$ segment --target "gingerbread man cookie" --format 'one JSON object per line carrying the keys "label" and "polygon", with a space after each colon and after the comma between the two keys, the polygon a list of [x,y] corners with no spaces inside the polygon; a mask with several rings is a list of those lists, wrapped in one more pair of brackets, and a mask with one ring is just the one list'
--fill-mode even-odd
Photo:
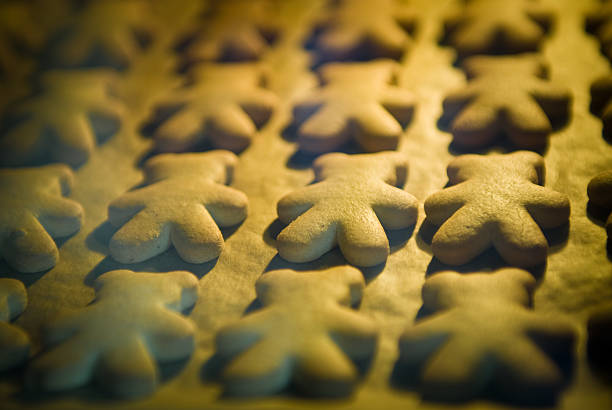
{"label": "gingerbread man cookie", "polygon": [[277,104],[277,98],[273,93],[262,86],[263,74],[259,67],[253,64],[227,64],[223,65],[204,64],[194,67],[190,74],[191,81],[161,100],[160,109],[171,107],[179,108],[170,118],[165,120],[157,129],[154,136],[156,150],[164,152],[178,152],[187,151],[195,148],[206,139],[216,148],[227,149],[236,152],[241,151],[249,145],[258,129],[268,121]]}
{"label": "gingerbread man cookie", "polygon": [[321,86],[296,102],[293,109],[294,121],[298,126],[298,141],[300,150],[312,153],[322,153],[335,150],[353,138],[367,152],[395,149],[403,129],[411,119],[416,104],[412,93],[393,84],[397,64],[391,61],[380,60],[366,63],[333,63],[323,66],[319,71]]}
{"label": "gingerbread man cookie", "polygon": [[47,350],[31,364],[25,377],[31,387],[47,391],[58,391],[80,387],[94,380],[107,392],[121,397],[135,397],[147,395],[154,391],[158,382],[157,368],[154,361],[169,362],[185,358],[193,352],[195,325],[180,313],[194,305],[198,295],[198,280],[193,274],[183,271],[164,273],[148,273],[116,270],[105,273],[95,280],[96,297],[93,303],[82,309],[61,315],[47,325],[44,334]]}
{"label": "gingerbread man cookie", "polygon": [[78,231],[82,225],[84,211],[80,204],[64,197],[68,195],[73,183],[73,173],[67,166],[58,164],[35,168],[0,169],[0,253],[10,266],[18,271],[27,273],[43,271],[52,268],[58,261],[59,253],[56,245],[52,238],[59,238],[71,235]]}
{"label": "gingerbread man cookie", "polygon": [[575,349],[576,332],[572,324],[559,317],[537,313],[529,309],[535,285],[533,277],[526,271],[506,268],[492,273],[461,274],[453,272],[438,273],[426,281],[422,291],[424,310],[432,313],[405,331],[399,342],[400,354],[399,363],[406,377],[416,377],[412,382],[425,397],[446,401],[462,401],[485,397],[528,403],[545,399],[553,401],[568,379],[562,368],[563,359],[570,361]]}
{"label": "gingerbread man cookie", "polygon": [[376,58],[388,58],[399,59],[412,42],[407,30],[414,25],[416,19],[413,8],[396,0],[387,0],[374,2],[367,0],[335,0],[317,26],[314,47],[320,61],[331,61],[362,60]]}
{"label": "gingerbread man cookie", "polygon": [[11,114],[21,119],[0,138],[0,163],[10,166],[60,161],[75,167],[84,163],[92,153],[97,140],[103,141],[117,132],[125,110],[123,103],[113,94],[113,87],[116,82],[116,76],[110,71],[99,70],[79,71],[53,71],[45,73],[42,78],[42,92],[13,107]]}
{"label": "gingerbread man cookie", "polygon": [[338,245],[349,263],[359,266],[373,266],[384,262],[389,254],[389,245],[384,228],[391,229],[406,228],[415,224],[418,212],[418,203],[414,196],[396,187],[404,184],[408,171],[408,162],[402,154],[395,152],[382,152],[375,154],[349,155],[338,153],[327,154],[317,159],[313,166],[317,183],[287,195],[278,202],[277,209],[280,221],[289,225],[277,236],[277,244],[280,256],[292,262],[305,262],[314,260]]}
{"label": "gingerbread man cookie", "polygon": [[359,377],[359,372],[353,361],[372,357],[377,343],[377,331],[373,322],[349,308],[359,303],[365,286],[362,274],[356,269],[345,266],[321,271],[296,272],[291,270],[281,270],[265,273],[256,283],[257,296],[262,308],[223,328],[217,335],[216,341],[217,353],[230,361],[221,374],[226,392],[233,395],[247,396],[272,394],[283,390],[293,383],[306,394],[318,396],[344,396],[350,393]]}
{"label": "gingerbread man cookie", "polygon": [[594,177],[589,183],[587,189],[587,193],[590,201],[597,206],[609,212],[605,224],[608,235],[608,237],[612,237],[612,169],[601,173]]}
{"label": "gingerbread man cookie", "polygon": [[194,39],[190,41],[185,50],[185,56],[188,62],[201,61],[233,62],[242,61],[258,60],[269,47],[272,40],[279,36],[283,21],[277,10],[283,6],[283,1],[267,0],[226,0],[221,2],[213,2],[205,12]]}
{"label": "gingerbread man cookie", "polygon": [[529,55],[508,57],[474,57],[465,61],[463,65],[469,80],[465,87],[446,96],[443,102],[444,118],[449,120],[455,144],[469,148],[480,148],[491,144],[504,134],[516,147],[528,149],[540,149],[546,145],[548,136],[553,130],[553,126],[568,119],[572,96],[568,89],[556,85],[545,78],[546,67],[537,56]]}
{"label": "gingerbread man cookie", "polygon": [[18,327],[9,323],[24,311],[27,304],[27,294],[24,285],[18,280],[4,278],[0,278],[0,372],[4,371],[19,365],[26,361],[29,355],[30,343],[29,336],[22,330]]}
{"label": "gingerbread man cookie", "polygon": [[145,186],[126,193],[111,203],[108,210],[110,222],[119,229],[110,240],[109,248],[112,258],[123,263],[134,263],[146,260],[167,250],[173,244],[182,260],[192,263],[201,263],[217,258],[224,246],[223,237],[217,225],[224,227],[238,224],[246,218],[248,200],[242,192],[226,186],[230,181],[237,157],[229,151],[212,151],[198,154],[164,154],[149,159],[144,166]]}
{"label": "gingerbread man cookie", "polygon": [[458,12],[448,17],[445,22],[447,42],[456,49],[460,58],[477,54],[509,54],[533,51],[537,51],[544,39],[548,28],[553,20],[553,14],[549,7],[544,6],[540,0],[519,0],[515,1],[499,0],[463,0],[465,6]]}
{"label": "gingerbread man cookie", "polygon": [[605,138],[609,140],[612,139],[612,73],[603,77],[599,78],[592,84],[590,89],[592,101],[591,102],[591,108],[592,112],[601,118],[603,123],[603,128],[602,132]]}
{"label": "gingerbread man cookie", "polygon": [[587,15],[586,22],[586,27],[588,31],[596,35],[601,45],[601,50],[608,59],[612,59],[612,2],[608,1],[601,1],[592,12]]}
{"label": "gingerbread man cookie", "polygon": [[492,245],[506,262],[514,266],[527,267],[541,264],[546,261],[548,244],[541,230],[560,226],[568,222],[570,211],[569,199],[564,195],[543,186],[545,168],[543,158],[534,152],[519,151],[510,154],[485,156],[475,155],[466,155],[458,157],[449,164],[447,171],[450,186],[428,197],[425,203],[425,210],[428,220],[440,228],[433,237],[432,248],[434,255],[445,264],[460,265],[468,262]]}
{"label": "gingerbread man cookie", "polygon": [[144,0],[106,0],[100,1],[87,2],[80,11],[74,17],[67,31],[53,48],[52,53],[57,63],[62,66],[90,66],[109,65],[115,67],[126,67],[142,50],[142,39],[146,38],[151,41],[155,28],[155,20],[150,8],[149,2]]}

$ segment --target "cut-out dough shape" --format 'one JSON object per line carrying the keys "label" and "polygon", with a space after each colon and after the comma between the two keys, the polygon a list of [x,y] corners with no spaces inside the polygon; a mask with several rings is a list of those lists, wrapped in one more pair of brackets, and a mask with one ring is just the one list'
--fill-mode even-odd
{"label": "cut-out dough shape", "polygon": [[198,280],[193,274],[183,271],[164,273],[149,273],[115,270],[104,274],[95,280],[96,297],[94,302],[85,308],[61,315],[45,327],[44,338],[47,349],[31,364],[25,378],[32,388],[47,391],[60,391],[83,386],[94,380],[107,392],[121,397],[136,397],[151,394],[155,389],[158,382],[158,371],[154,361],[167,362],[180,360],[189,356],[194,348],[194,323],[180,313],[195,304],[198,294]]}
{"label": "cut-out dough shape", "polygon": [[343,266],[321,271],[296,272],[289,270],[272,271],[263,275],[256,283],[257,296],[262,308],[221,329],[216,338],[217,354],[229,361],[221,376],[227,393],[242,396],[275,394],[293,384],[305,393],[316,396],[344,396],[350,394],[359,377],[359,372],[353,361],[366,360],[373,355],[377,342],[377,330],[373,322],[350,308],[360,302],[364,287],[364,281],[360,272],[354,268]]}
{"label": "cut-out dough shape", "polygon": [[594,177],[589,183],[587,189],[589,200],[597,206],[608,211],[607,219],[605,225],[607,231],[608,237],[612,237],[612,169],[601,173]]}
{"label": "cut-out dough shape", "polygon": [[374,62],[362,63],[333,63],[323,66],[319,71],[321,86],[295,103],[293,110],[294,120],[298,128],[298,141],[300,150],[313,153],[321,153],[333,151],[353,138],[367,152],[396,149],[403,129],[411,120],[416,103],[412,93],[393,84],[398,66],[393,61],[379,60]]}
{"label": "cut-out dough shape", "polygon": [[9,323],[24,311],[27,304],[27,295],[25,287],[20,281],[12,279],[0,278],[0,372],[17,366],[25,362],[28,358],[30,346],[30,340],[28,335],[18,327]]}
{"label": "cut-out dough shape", "polygon": [[219,227],[233,226],[243,221],[247,216],[248,199],[243,193],[224,185],[230,182],[237,157],[229,151],[213,151],[198,154],[164,154],[149,159],[144,166],[145,186],[126,193],[111,203],[108,210],[110,222],[119,229],[110,240],[109,249],[112,257],[122,263],[134,263],[141,262],[162,253],[173,245],[182,259],[191,263],[201,263],[217,258],[225,245]]}
{"label": "cut-out dough shape", "polygon": [[606,76],[599,78],[592,84],[590,89],[592,101],[591,102],[591,111],[602,119],[603,125],[603,134],[606,139],[612,140],[612,75],[606,75]]}
{"label": "cut-out dough shape", "polygon": [[532,152],[521,151],[510,154],[485,156],[473,155],[459,156],[446,167],[450,186],[429,196],[425,202],[425,210],[428,220],[439,228],[432,240],[432,249],[435,256],[445,264],[460,265],[468,262],[492,245],[506,262],[514,266],[524,267],[542,264],[546,261],[548,246],[547,241],[541,230],[558,227],[569,221],[570,205],[567,196],[542,186],[544,182],[545,165],[542,157]]}
{"label": "cut-out dough shape", "polygon": [[537,56],[530,55],[508,57],[473,57],[465,61],[463,65],[469,80],[465,87],[447,95],[443,102],[444,118],[450,120],[454,142],[461,146],[472,148],[487,146],[503,135],[519,148],[538,149],[546,146],[549,134],[553,131],[553,125],[567,120],[572,99],[570,91],[564,87],[558,86],[546,79],[546,67]]}
{"label": "cut-out dough shape", "polygon": [[384,229],[400,229],[409,227],[415,224],[418,212],[418,202],[412,195],[395,186],[402,186],[407,178],[408,162],[402,154],[395,152],[382,152],[374,154],[349,155],[338,153],[327,154],[317,159],[313,165],[316,183],[285,196],[278,202],[277,209],[280,221],[289,225],[277,236],[277,244],[280,256],[292,262],[305,262],[315,260],[338,245],[349,263],[359,266],[372,266],[384,262],[389,254],[389,243]]}
{"label": "cut-out dough shape", "polygon": [[0,163],[8,166],[35,164],[41,162],[63,162],[75,167],[84,163],[92,153],[97,140],[103,141],[117,132],[125,110],[123,103],[111,93],[117,77],[111,71],[97,70],[89,71],[54,71],[44,74],[42,80],[42,92],[14,106],[11,115],[19,117],[17,123],[0,138]]}
{"label": "cut-out dough shape", "polygon": [[189,62],[200,61],[234,62],[241,61],[250,61],[259,59],[270,46],[270,41],[280,35],[282,24],[282,18],[276,10],[282,6],[282,0],[227,0],[211,4],[210,9],[205,12],[201,27],[194,40],[190,42],[185,51],[186,57]]}
{"label": "cut-out dough shape", "polygon": [[228,64],[222,65],[204,64],[194,67],[190,73],[191,81],[161,100],[160,107],[180,107],[177,111],[160,125],[154,134],[155,148],[163,152],[177,152],[188,151],[195,148],[207,138],[215,148],[227,149],[238,153],[250,144],[258,128],[262,127],[270,118],[277,104],[277,97],[270,91],[262,87],[263,74],[256,64]]}
{"label": "cut-out dough shape", "polygon": [[400,355],[399,362],[408,377],[415,377],[414,384],[425,397],[446,401],[463,401],[491,395],[506,400],[526,403],[544,399],[553,400],[568,380],[562,361],[573,358],[576,332],[572,324],[557,316],[545,315],[529,310],[536,282],[527,271],[506,268],[492,273],[461,274],[453,272],[438,273],[426,281],[422,291],[424,309],[432,313],[405,331],[399,342]]}
{"label": "cut-out dough shape", "polygon": [[406,49],[410,47],[412,40],[406,29],[412,27],[416,20],[413,8],[396,0],[373,1],[367,0],[336,0],[318,25],[314,47],[321,61],[340,61],[379,58],[386,58],[399,59]]}
{"label": "cut-out dough shape", "polygon": [[35,168],[0,169],[0,253],[10,266],[18,271],[27,273],[43,271],[52,268],[58,261],[59,253],[56,245],[52,238],[59,238],[71,235],[78,231],[82,225],[84,211],[80,204],[67,198],[73,184],[73,173],[67,166],[58,164]]}
{"label": "cut-out dough shape", "polygon": [[477,54],[509,54],[533,51],[537,51],[546,36],[547,29],[552,23],[554,17],[552,11],[538,0],[518,0],[514,1],[500,0],[464,0],[465,6],[458,12],[448,17],[445,22],[448,43],[456,49],[460,58]]}
{"label": "cut-out dough shape", "polygon": [[58,44],[52,51],[58,63],[62,65],[72,66],[91,65],[127,66],[142,50],[142,38],[147,37],[150,41],[156,28],[155,18],[151,12],[149,2],[144,0],[105,0],[99,1],[87,2],[83,9],[73,17],[73,21],[67,33],[59,40]]}
{"label": "cut-out dough shape", "polygon": [[602,51],[608,59],[612,60],[612,2],[608,1],[602,1],[596,6],[595,10],[587,15],[586,22],[586,27],[589,32],[595,34],[601,44]]}

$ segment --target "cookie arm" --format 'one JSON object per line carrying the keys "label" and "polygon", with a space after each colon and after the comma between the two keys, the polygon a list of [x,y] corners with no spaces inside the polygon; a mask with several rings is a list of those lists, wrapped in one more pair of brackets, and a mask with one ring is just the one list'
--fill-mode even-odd
{"label": "cookie arm", "polygon": [[415,224],[418,216],[418,202],[415,197],[403,190],[385,184],[380,186],[380,194],[374,197],[372,208],[381,222],[382,226],[388,229],[399,229],[406,228]]}
{"label": "cookie arm", "polygon": [[570,203],[569,199],[566,195],[538,185],[532,184],[524,195],[525,201],[525,207],[529,213],[542,229],[547,229],[557,227],[569,221],[570,211]]}

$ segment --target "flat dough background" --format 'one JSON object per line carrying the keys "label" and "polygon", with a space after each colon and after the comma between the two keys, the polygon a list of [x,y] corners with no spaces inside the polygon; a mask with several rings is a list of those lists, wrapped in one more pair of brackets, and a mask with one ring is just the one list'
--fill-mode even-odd
{"label": "flat dough background", "polygon": [[[51,396],[32,397],[23,393],[18,375],[10,374],[0,379],[0,408],[36,407],[40,409],[95,408],[231,408],[334,409],[413,408],[496,409],[513,408],[498,403],[475,401],[460,405],[421,402],[417,393],[393,388],[389,379],[398,354],[397,341],[404,328],[412,322],[421,305],[420,291],[427,272],[438,269],[428,246],[418,234],[424,215],[422,204],[428,195],[442,188],[447,182],[445,170],[454,153],[449,152],[450,134],[440,131],[436,126],[445,92],[465,83],[463,72],[453,66],[454,50],[436,44],[442,29],[442,13],[456,2],[450,1],[413,0],[420,13],[415,45],[403,58],[400,85],[415,92],[418,103],[416,115],[397,148],[410,159],[410,173],[405,189],[421,201],[419,220],[413,233],[404,231],[391,235],[392,253],[384,267],[363,270],[367,285],[360,311],[378,322],[381,328],[378,350],[370,369],[352,397],[338,400],[317,400],[287,395],[244,400],[221,397],[221,386],[210,380],[215,334],[220,327],[242,316],[255,297],[254,283],[265,271],[295,266],[278,258],[273,237],[282,227],[276,219],[276,201],[285,194],[312,182],[312,169],[293,158],[297,144],[280,137],[291,117],[291,101],[314,82],[306,54],[299,45],[320,2],[298,2],[286,12],[300,14],[300,8],[309,9],[263,60],[271,67],[270,87],[281,96],[282,105],[240,158],[232,186],[246,193],[250,201],[249,217],[237,229],[225,231],[226,246],[218,260],[196,266],[182,262],[173,249],[148,261],[128,266],[114,262],[108,255],[107,244],[114,230],[107,221],[107,204],[143,179],[138,164],[151,148],[151,141],[137,134],[158,91],[176,83],[176,56],[169,47],[171,35],[156,42],[124,74],[124,95],[132,112],[124,121],[121,132],[97,148],[87,163],[76,171],[75,187],[71,196],[86,208],[85,224],[78,234],[60,243],[60,262],[50,271],[40,274],[18,274],[0,261],[0,276],[20,278],[28,286],[29,306],[17,322],[32,335],[35,353],[40,349],[40,326],[59,312],[87,305],[93,298],[92,280],[106,271],[122,268],[153,271],[188,270],[200,277],[200,297],[190,316],[198,326],[197,348],[188,362],[163,367],[163,380],[157,393],[143,400],[121,401],[103,397],[92,388]],[[601,121],[588,112],[591,81],[609,71],[609,62],[600,54],[598,41],[584,31],[584,14],[596,1],[546,0],[558,15],[552,34],[543,46],[543,53],[550,66],[550,79],[571,88],[574,97],[572,117],[567,127],[553,134],[545,156],[547,172],[546,185],[570,196],[572,209],[568,238],[553,245],[535,297],[535,310],[569,315],[580,327],[577,364],[571,383],[562,394],[555,409],[612,409],[612,387],[591,373],[585,354],[585,321],[590,310],[612,300],[612,263],[606,253],[606,230],[586,214],[586,187],[591,177],[612,166],[612,146],[601,137]],[[322,268],[345,263],[337,249],[302,268]],[[188,9],[167,7],[173,14],[168,17],[178,22],[188,17]],[[496,262],[485,257],[469,268],[478,269]]]}

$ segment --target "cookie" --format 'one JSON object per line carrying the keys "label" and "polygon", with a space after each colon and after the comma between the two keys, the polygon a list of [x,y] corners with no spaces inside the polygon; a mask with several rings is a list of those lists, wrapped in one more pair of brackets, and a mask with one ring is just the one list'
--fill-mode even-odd
{"label": "cookie", "polygon": [[452,265],[460,265],[468,262],[491,246],[495,248],[506,262],[513,266],[526,267],[546,263],[548,244],[541,230],[560,226],[568,222],[570,211],[570,204],[567,196],[542,186],[544,182],[545,165],[542,157],[532,152],[519,151],[510,154],[485,156],[475,155],[464,155],[457,158],[448,165],[447,172],[450,186],[428,197],[425,202],[425,210],[428,220],[439,228],[432,239],[432,249],[434,256],[444,263]]}
{"label": "cookie", "polygon": [[326,14],[316,26],[314,48],[319,61],[330,61],[367,60],[377,58],[386,58],[399,59],[412,44],[412,40],[408,30],[415,25],[416,18],[414,8],[397,0],[387,0],[374,2],[366,0],[334,0]]}
{"label": "cookie", "polygon": [[612,2],[608,1],[600,1],[590,13],[586,17],[586,26],[587,30],[595,35],[598,39],[601,45],[601,49],[603,53],[608,59],[612,59]]}
{"label": "cookie", "polygon": [[212,2],[205,12],[194,37],[188,44],[184,51],[185,57],[188,62],[203,61],[230,62],[251,61],[260,59],[269,48],[272,41],[280,35],[283,21],[277,10],[283,6],[282,1],[268,0],[227,0],[222,2]]}
{"label": "cookie", "polygon": [[154,17],[151,12],[149,2],[145,0],[107,0],[87,2],[78,13],[74,15],[65,32],[51,49],[51,53],[55,63],[63,67],[71,67],[110,66],[120,68],[127,66],[132,60],[142,52],[144,42],[151,41],[156,27]]}
{"label": "cookie", "polygon": [[594,177],[589,183],[587,188],[587,192],[590,202],[599,207],[607,211],[607,219],[605,223],[606,229],[609,237],[612,237],[612,169],[601,173]]}
{"label": "cookie", "polygon": [[393,84],[398,66],[393,61],[378,60],[373,62],[361,63],[330,63],[319,69],[320,87],[313,90],[295,103],[293,110],[294,121],[297,127],[297,135],[300,150],[316,154],[336,150],[350,140],[354,140],[367,152],[395,149],[405,126],[410,122],[416,103],[412,93]]}
{"label": "cookie", "polygon": [[490,273],[461,274],[453,272],[438,273],[426,281],[422,291],[424,309],[432,313],[404,332],[399,341],[400,354],[399,361],[406,377],[415,377],[414,385],[424,398],[445,401],[461,401],[491,397],[521,403],[554,400],[568,380],[561,359],[571,359],[574,353],[577,334],[572,324],[559,317],[537,313],[529,308],[536,282],[528,272],[509,268]]}
{"label": "cookie", "polygon": [[610,74],[599,78],[592,84],[590,89],[591,97],[591,111],[602,119],[603,125],[602,135],[608,140],[612,139],[612,74]]}
{"label": "cookie", "polygon": [[206,153],[188,154],[167,154],[155,156],[144,164],[145,186],[126,193],[111,203],[108,208],[109,222],[120,229],[112,236],[109,245],[110,256],[122,263],[135,263],[144,261],[162,253],[173,245],[181,258],[189,263],[202,263],[218,257],[224,246],[223,237],[218,227],[233,226],[243,221],[247,214],[248,200],[242,192],[226,186],[230,181],[238,157],[228,151],[211,151]]}
{"label": "cookie", "polygon": [[385,229],[400,229],[409,227],[417,223],[418,203],[414,196],[396,187],[404,184],[408,171],[408,163],[402,154],[394,152],[383,152],[375,154],[348,155],[339,153],[326,154],[314,161],[315,183],[283,197],[277,204],[278,220],[289,225],[277,236],[277,245],[280,256],[288,261],[301,263],[315,260],[338,245],[348,263],[358,266],[372,266],[385,262],[390,252]]}
{"label": "cookie", "polygon": [[72,235],[82,227],[84,211],[80,204],[67,198],[73,184],[73,173],[67,166],[58,164],[35,168],[0,169],[0,251],[2,256],[11,267],[17,271],[29,273],[42,271],[52,268],[58,261],[59,253],[56,245],[52,238],[59,238]]}
{"label": "cookie", "polygon": [[463,0],[464,5],[460,11],[449,16],[445,19],[446,42],[456,49],[460,58],[478,54],[508,54],[537,51],[545,39],[549,27],[552,23],[554,16],[550,8],[546,6],[539,0],[518,0],[514,1],[498,0]]}
{"label": "cookie", "polygon": [[604,374],[612,375],[612,304],[608,303],[590,313],[587,324],[587,353],[591,366],[596,370]]}
{"label": "cookie", "polygon": [[12,108],[11,115],[18,120],[0,139],[0,164],[7,166],[29,165],[52,162],[63,162],[76,167],[86,162],[94,149],[97,141],[103,141],[115,134],[118,130],[125,111],[124,105],[113,93],[113,87],[117,79],[113,72],[101,70],[75,71],[53,71],[45,73],[42,77],[41,84],[42,91]]}
{"label": "cookie", "polygon": [[454,143],[465,148],[479,148],[495,143],[501,135],[507,137],[516,147],[524,149],[540,149],[545,147],[554,126],[568,119],[572,96],[569,90],[546,79],[546,67],[538,57],[533,55],[507,57],[472,57],[464,62],[463,67],[469,79],[466,86],[447,95],[443,102],[444,118],[449,121]]}
{"label": "cookie", "polygon": [[226,393],[241,396],[266,395],[280,392],[292,384],[304,393],[314,396],[344,396],[350,394],[360,375],[354,361],[371,357],[377,345],[377,330],[372,321],[350,308],[360,302],[365,285],[361,273],[354,268],[343,266],[320,271],[297,272],[290,270],[279,270],[264,274],[256,283],[257,298],[261,302],[262,308],[221,329],[216,338],[217,354],[229,362],[221,374]]}
{"label": "cookie", "polygon": [[30,348],[30,343],[29,336],[22,330],[18,327],[9,323],[24,311],[27,304],[27,295],[25,287],[20,281],[6,278],[0,278],[0,372],[18,366],[26,361],[28,357]]}
{"label": "cookie", "polygon": [[180,152],[194,149],[206,140],[214,147],[239,152],[246,148],[251,142],[259,128],[269,120],[278,103],[277,98],[273,93],[262,86],[263,76],[262,70],[256,64],[227,64],[223,65],[201,64],[192,69],[188,83],[161,100],[159,106],[161,112],[173,106],[175,112],[158,127],[153,136],[156,150],[163,152]]}
{"label": "cookie", "polygon": [[198,294],[198,280],[193,274],[183,271],[164,273],[149,273],[115,270],[104,274],[95,280],[96,297],[93,303],[81,309],[61,315],[47,325],[44,333],[45,351],[31,363],[26,374],[27,384],[33,389],[47,391],[60,391],[83,386],[95,380],[100,388],[111,394],[123,397],[137,397],[151,394],[156,388],[159,378],[155,362],[171,362],[187,358],[194,349],[194,338],[195,326],[191,320],[181,315],[183,311],[194,305]]}

